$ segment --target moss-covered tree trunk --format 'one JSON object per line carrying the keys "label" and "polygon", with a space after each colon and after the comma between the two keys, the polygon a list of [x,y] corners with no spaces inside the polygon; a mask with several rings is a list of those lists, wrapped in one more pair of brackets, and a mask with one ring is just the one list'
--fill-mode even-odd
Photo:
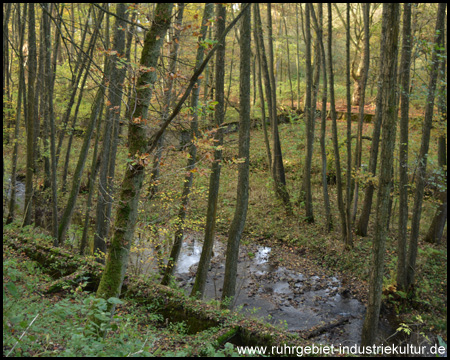
{"label": "moss-covered tree trunk", "polygon": [[32,222],[32,209],[33,187],[33,177],[35,170],[35,140],[34,142],[35,134],[39,129],[35,129],[36,104],[35,101],[35,87],[37,66],[36,43],[35,10],[33,3],[28,3],[28,10],[28,72],[28,96],[26,124],[27,134],[26,170],[25,189],[25,211],[23,225],[30,225]]}
{"label": "moss-covered tree trunk", "polygon": [[[108,234],[113,197],[113,184],[116,156],[116,152],[118,141],[120,114],[123,90],[123,84],[127,68],[120,63],[119,56],[124,56],[125,46],[125,34],[127,15],[127,6],[122,3],[117,5],[116,11],[117,15],[116,21],[114,27],[115,31],[114,34],[113,49],[117,54],[110,56],[107,62],[107,74],[105,74],[109,83],[108,101],[106,109],[106,116],[101,166],[99,176],[99,186],[96,217],[96,231],[94,237],[94,253],[98,250],[106,254],[106,244],[105,240]],[[98,258],[103,260],[103,257]]]}
{"label": "moss-covered tree trunk", "polygon": [[392,180],[393,153],[395,143],[397,116],[397,80],[397,64],[399,21],[399,4],[383,4],[383,18],[382,35],[385,39],[385,66],[379,70],[382,75],[384,88],[382,101],[383,105],[382,111],[383,117],[383,133],[379,182],[379,189],[377,199],[375,227],[375,231],[373,243],[372,258],[369,287],[369,298],[366,315],[364,321],[361,341],[363,346],[372,346],[376,340],[381,303],[384,268],[385,245],[388,219],[389,215],[388,210]]}
{"label": "moss-covered tree trunk", "polygon": [[409,138],[408,134],[409,114],[409,96],[410,76],[411,54],[411,3],[405,3],[403,12],[402,51],[399,74],[401,107],[400,128],[399,161],[399,215],[398,234],[397,253],[398,257],[397,270],[397,285],[399,289],[404,290],[406,283],[406,248],[408,213],[408,144]]}
{"label": "moss-covered tree trunk", "polygon": [[144,177],[145,167],[148,161],[148,139],[145,124],[148,119],[148,109],[153,90],[153,86],[156,80],[156,73],[153,69],[157,67],[158,60],[165,35],[169,26],[173,3],[157,3],[155,15],[151,28],[146,35],[141,57],[140,65],[151,71],[141,72],[137,84],[137,92],[134,103],[129,105],[135,109],[129,122],[128,138],[129,144],[129,157],[118,197],[118,203],[115,227],[107,257],[106,264],[96,296],[106,299],[119,296],[127,266],[130,248],[132,243],[137,216],[139,197]]}
{"label": "moss-covered tree trunk", "polygon": [[[9,203],[9,210],[6,223],[9,224],[15,219],[16,196],[16,186],[17,164],[19,142],[18,141],[19,137],[21,113],[22,101],[22,93],[25,92],[24,64],[23,55],[23,48],[25,29],[25,21],[21,21],[21,13],[20,4],[18,4],[17,15],[17,20],[20,25],[18,30],[20,39],[19,46],[19,83],[17,104],[15,128],[14,133],[14,140],[15,140],[12,158],[11,187],[11,193]],[[24,10],[24,17],[26,17],[26,12],[27,6],[25,3]]]}
{"label": "moss-covered tree trunk", "polygon": [[228,308],[232,308],[235,294],[239,245],[246,219],[248,206],[249,188],[249,161],[250,139],[250,73],[251,51],[251,12],[249,7],[243,16],[240,35],[240,73],[239,126],[239,157],[245,161],[239,164],[237,191],[237,202],[234,217],[229,231],[226,255],[225,273],[222,296],[222,305]]}
{"label": "moss-covered tree trunk", "polygon": [[352,184],[351,175],[352,166],[351,151],[351,132],[352,128],[351,123],[351,104],[350,61],[350,4],[347,3],[346,12],[347,16],[346,37],[346,74],[347,106],[347,154],[346,187],[345,222],[346,228],[344,240],[346,247],[352,247],[353,245],[351,223],[351,213],[350,215],[351,207],[352,191],[351,182]]}
{"label": "moss-covered tree trunk", "polygon": [[[208,271],[212,254],[215,232],[215,227],[220,177],[222,156],[222,151],[220,148],[223,142],[223,134],[220,127],[224,120],[224,93],[225,59],[225,43],[222,44],[217,51],[215,67],[215,87],[217,104],[215,110],[215,124],[217,128],[214,139],[215,143],[218,147],[214,152],[214,160],[211,171],[209,186],[207,214],[205,229],[205,236],[197,272],[191,295],[201,298],[203,297],[206,281]],[[216,38],[219,39],[225,31],[226,11],[225,5],[217,4],[216,12],[217,18],[217,29]]]}

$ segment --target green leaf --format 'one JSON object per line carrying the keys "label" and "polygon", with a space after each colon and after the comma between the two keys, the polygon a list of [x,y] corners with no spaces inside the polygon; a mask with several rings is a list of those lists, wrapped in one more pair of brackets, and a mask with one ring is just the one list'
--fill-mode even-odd
{"label": "green leaf", "polygon": [[107,300],[109,302],[107,303],[118,305],[116,304],[121,304],[124,302],[119,299],[114,297],[112,297]]}
{"label": "green leaf", "polygon": [[16,285],[12,282],[8,282],[6,285],[7,288],[11,294],[14,298],[18,298],[19,296]]}

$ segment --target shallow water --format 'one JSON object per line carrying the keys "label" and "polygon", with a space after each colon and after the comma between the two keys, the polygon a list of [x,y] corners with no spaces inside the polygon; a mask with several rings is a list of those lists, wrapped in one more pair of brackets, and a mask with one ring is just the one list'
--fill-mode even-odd
{"label": "shallow water", "polygon": [[[272,250],[269,246],[242,245],[240,250],[236,288],[235,308],[246,315],[255,317],[293,332],[308,330],[315,326],[324,324],[343,317],[350,320],[333,331],[327,332],[315,338],[315,342],[349,345],[359,344],[365,307],[361,302],[344,293],[340,293],[342,282],[336,277],[307,276],[299,271],[280,266],[271,258]],[[179,261],[176,268],[175,278],[181,288],[189,295],[195,278],[195,274],[200,257],[202,243],[199,239],[202,234],[188,234],[184,239]],[[207,280],[205,292],[205,300],[215,299],[220,300],[224,276],[226,246],[220,241],[216,241]],[[154,271],[158,267],[154,265],[149,271]],[[152,256],[149,251],[148,256]]]}

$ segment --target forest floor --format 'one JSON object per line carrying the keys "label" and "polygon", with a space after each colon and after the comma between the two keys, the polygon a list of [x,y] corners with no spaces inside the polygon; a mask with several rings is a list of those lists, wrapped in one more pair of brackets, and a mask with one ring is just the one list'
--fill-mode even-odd
{"label": "forest floor", "polygon": [[[326,234],[320,178],[320,162],[318,156],[313,159],[312,172],[315,224],[308,224],[303,221],[304,211],[299,195],[304,156],[304,125],[300,123],[280,125],[284,163],[288,187],[294,207],[294,216],[287,216],[281,203],[276,200],[268,171],[262,129],[252,129],[250,168],[250,193],[248,217],[241,244],[241,267],[249,269],[247,280],[240,283],[241,294],[246,294],[246,299],[241,299],[241,312],[266,320],[293,332],[302,326],[295,327],[295,316],[302,312],[301,296],[306,299],[305,292],[312,295],[305,301],[311,323],[301,325],[307,327],[325,321],[333,305],[353,304],[353,310],[333,312],[349,315],[350,323],[329,331],[316,340],[324,343],[357,342],[368,291],[371,247],[373,231],[369,225],[369,236],[363,238],[355,236],[353,249],[346,250],[341,242],[337,214],[335,187],[331,183],[329,188],[335,229]],[[161,317],[128,301],[119,307],[117,314],[122,317],[122,322],[111,334],[106,343],[91,343],[80,329],[84,327],[91,299],[82,291],[68,289],[60,294],[44,296],[39,290],[42,284],[50,281],[22,254],[3,249],[4,285],[16,281],[17,287],[5,285],[8,294],[16,293],[21,300],[14,305],[8,303],[6,321],[4,315],[4,352],[9,351],[33,318],[32,314],[43,313],[46,308],[54,309],[40,325],[38,329],[29,332],[31,343],[25,343],[15,355],[38,356],[42,354],[63,355],[82,353],[86,355],[111,354],[118,343],[123,344],[120,354],[127,355],[153,345],[152,355],[193,354],[196,344],[204,344],[206,350],[202,354],[214,354],[216,350],[208,345],[209,332],[192,335],[186,335],[186,324],[161,324]],[[402,324],[403,332],[412,331],[407,341],[418,343],[447,341],[447,230],[440,246],[419,242],[415,297],[405,300],[395,287],[396,255],[396,213],[398,205],[394,200],[393,215],[386,245],[386,259],[381,331],[382,340],[395,333],[397,324]],[[150,203],[143,202],[136,237],[148,239],[155,230],[160,234],[159,239],[170,238],[183,178],[184,152],[169,149],[165,155],[160,184],[160,196]],[[234,213],[237,179],[237,134],[230,134],[225,137],[224,156],[217,220],[218,248],[212,269],[223,268],[223,251],[229,226]],[[197,167],[187,226],[186,246],[201,238],[205,213],[210,160],[206,154],[211,150],[206,147],[199,149],[200,162]],[[421,236],[425,232],[436,207],[436,202],[430,197],[425,201],[421,224]],[[181,287],[188,290],[194,268],[192,263],[178,278]],[[211,283],[209,299],[213,302],[221,286],[221,276]],[[77,246],[78,228],[74,224],[68,246]],[[416,154],[421,141],[411,141],[410,154]],[[332,149],[330,141],[327,146],[328,162],[333,165]],[[344,139],[345,120],[337,122],[341,133],[340,139]],[[371,135],[371,124],[364,124],[364,135]],[[70,319],[71,333],[63,329],[64,322]],[[260,306],[256,298],[269,300],[270,304]],[[78,204],[79,212],[83,212],[84,198]],[[315,149],[319,149],[317,137],[319,131],[316,127]],[[438,163],[431,158],[429,171]],[[435,144],[431,144],[430,154],[436,154]],[[67,346],[69,339],[75,344],[72,348]],[[345,146],[341,146],[343,160],[345,156]],[[233,353],[229,347],[222,352]],[[126,148],[118,155],[124,157]],[[315,320],[313,314],[318,312],[319,317]],[[332,137],[328,129],[327,140]],[[132,251],[139,253],[137,245]],[[363,157],[363,164],[369,160]]]}

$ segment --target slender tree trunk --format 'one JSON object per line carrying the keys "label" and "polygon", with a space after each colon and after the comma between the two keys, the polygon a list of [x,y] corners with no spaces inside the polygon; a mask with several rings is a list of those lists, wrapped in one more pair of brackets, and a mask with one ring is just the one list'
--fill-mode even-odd
{"label": "slender tree trunk", "polygon": [[[201,84],[201,80],[199,79],[192,94],[190,106],[192,108],[191,133],[189,156],[190,155],[186,169],[187,172],[185,176],[181,201],[178,213],[178,218],[177,227],[174,238],[174,243],[172,247],[171,252],[164,274],[162,281],[162,285],[168,285],[173,274],[181,251],[184,232],[184,226],[194,174],[194,169],[197,159],[197,148],[193,140],[198,137],[198,106]],[[206,34],[208,29],[207,23],[214,13],[214,3],[206,3],[202,20],[201,35],[198,40],[196,64],[196,71],[203,61],[204,55],[204,50],[201,44],[206,38]],[[182,19],[178,19],[180,23]]]}
{"label": "slender tree trunk", "polygon": [[320,48],[320,57],[322,62],[323,74],[323,88],[322,99],[321,122],[321,130],[320,141],[322,165],[322,183],[326,223],[326,232],[331,232],[333,225],[330,207],[330,202],[326,175],[327,169],[327,165],[326,146],[325,141],[326,137],[327,97],[327,79],[326,58],[325,49],[323,43],[323,17],[322,4],[319,4],[319,21],[317,21],[313,6],[311,9],[311,13],[317,32],[316,34]]}
{"label": "slender tree trunk", "polygon": [[347,97],[347,150],[346,193],[345,215],[346,229],[345,243],[347,247],[353,247],[351,223],[351,209],[352,193],[351,195],[352,187],[351,172],[352,168],[351,149],[351,132],[352,128],[351,123],[351,92],[350,85],[351,87],[350,78],[350,4],[347,3],[346,11],[347,17],[346,42],[346,63]]}
{"label": "slender tree trunk", "polygon": [[[20,129],[20,125],[22,101],[22,93],[25,92],[25,86],[23,52],[23,48],[25,29],[25,21],[21,21],[21,17],[20,2],[17,6],[17,17],[19,25],[20,40],[19,45],[19,83],[17,104],[16,117],[14,136],[14,140],[15,140],[12,158],[11,188],[11,195],[9,205],[9,211],[6,223],[9,224],[15,219],[16,196],[16,182],[17,170],[18,144]],[[25,4],[24,9],[24,19],[27,16],[26,11],[27,7]],[[25,102],[23,107],[26,107]]]}
{"label": "slender tree trunk", "polygon": [[299,38],[299,25],[298,21],[299,17],[298,10],[298,3],[295,3],[296,19],[296,51],[297,79],[297,109],[300,109],[300,58],[300,54],[299,49],[300,45]]}
{"label": "slender tree trunk", "polygon": [[[119,296],[128,262],[128,257],[133,238],[137,215],[139,196],[144,177],[145,165],[141,156],[146,154],[148,146],[148,138],[142,123],[138,120],[129,124],[129,151],[131,155],[129,164],[127,163],[119,197],[116,220],[116,225],[103,274],[97,292],[97,296],[106,299]],[[156,6],[155,19],[150,30],[146,34],[140,64],[148,68],[157,66],[161,47],[169,25],[173,3],[158,3]],[[156,80],[156,72],[145,72],[140,74],[137,84],[137,92],[136,103],[131,105],[135,110],[132,116],[136,119],[147,119],[149,105],[152,94],[152,86],[142,86],[148,84],[153,85]]]}
{"label": "slender tree trunk", "polygon": [[272,165],[272,157],[270,148],[270,144],[268,135],[266,119],[265,114],[265,103],[263,90],[261,77],[262,77],[261,55],[261,51],[259,46],[258,35],[258,31],[256,27],[257,22],[256,19],[256,12],[255,7],[253,12],[254,22],[254,39],[256,46],[256,55],[258,67],[258,90],[260,99],[261,113],[262,124],[267,155],[269,172],[272,173],[271,167]]}
{"label": "slender tree trunk", "polygon": [[305,192],[305,201],[306,211],[305,220],[310,223],[314,222],[312,198],[311,179],[311,172],[312,156],[314,136],[314,124],[315,120],[311,110],[312,84],[311,48],[311,37],[310,10],[311,4],[307,3],[305,10],[306,53],[305,57],[306,67],[306,88],[305,109],[306,127],[307,131],[306,140],[305,167],[303,174],[303,188]]}
{"label": "slender tree trunk", "polygon": [[[191,296],[202,298],[203,296],[214,242],[216,217],[222,156],[222,152],[219,148],[214,151],[214,160],[210,177],[205,236],[195,281],[191,292]],[[217,104],[215,108],[215,119],[217,130],[214,138],[217,146],[223,145],[223,135],[220,127],[224,120],[224,85],[225,53],[225,42],[217,51],[215,67],[215,87]],[[217,28],[216,39],[220,38],[225,29],[226,13],[226,9],[221,3],[216,6]]]}
{"label": "slender tree trunk", "polygon": [[396,91],[398,40],[400,16],[399,16],[399,3],[383,4],[383,16],[382,37],[386,37],[384,55],[387,59],[383,62],[386,66],[379,70],[383,77],[383,86],[385,90],[383,94],[383,138],[381,152],[381,167],[379,179],[379,188],[376,213],[375,232],[373,243],[373,256],[372,260],[369,287],[369,298],[367,310],[363,326],[361,342],[363,346],[372,346],[375,342],[377,333],[381,303],[382,287],[384,272],[384,259],[388,217],[388,208],[391,184],[393,160],[393,153],[395,141],[397,116],[397,106]]}
{"label": "slender tree trunk", "polygon": [[[51,174],[50,178],[51,188],[52,230],[55,247],[58,245],[57,230],[58,232],[58,218],[57,195],[57,181],[56,158],[55,138],[56,134],[55,123],[55,118],[53,108],[54,74],[52,70],[51,52],[47,51],[45,55],[45,75],[46,93],[45,116],[50,128],[50,160]],[[49,14],[51,13],[50,4],[45,4],[47,12],[43,14],[44,29],[44,36],[45,48],[51,49],[51,37],[50,18]]]}
{"label": "slender tree trunk", "polygon": [[126,21],[127,19],[126,5],[122,3],[116,7],[117,16],[114,28],[115,29],[113,47],[117,54],[109,57],[106,76],[109,83],[108,101],[106,111],[105,128],[103,146],[103,153],[99,178],[99,187],[96,217],[96,232],[94,236],[94,253],[98,250],[106,254],[106,244],[105,240],[108,236],[109,226],[111,222],[110,217],[113,199],[113,185],[117,146],[118,144],[118,132],[120,117],[120,113],[123,91],[123,84],[126,72],[126,68],[122,65],[118,64],[118,55],[124,55],[125,47],[125,32],[121,29],[126,29],[127,25]]}
{"label": "slender tree trunk", "polygon": [[[362,139],[363,125],[366,87],[370,62],[370,29],[369,27],[370,3],[363,3],[364,33],[364,47],[362,59],[363,63],[363,69],[360,81],[357,83],[361,84],[361,89],[359,103],[360,116],[359,118],[357,134],[357,141],[354,159],[354,170],[359,171],[361,166],[362,146]],[[353,180],[354,186],[354,199],[351,223],[355,223],[356,216],[359,193],[359,182]]]}
{"label": "slender tree trunk", "polygon": [[[381,72],[378,79],[378,89],[376,101],[375,119],[372,136],[372,143],[370,155],[368,171],[371,177],[375,177],[377,165],[379,145],[381,131],[382,117],[382,106],[383,86],[382,88],[383,80]],[[371,180],[367,185],[363,204],[360,217],[355,230],[356,234],[366,237],[372,205],[373,195],[375,188],[375,186]],[[380,57],[379,68],[383,70],[386,66],[383,62],[385,58],[383,53],[385,46],[383,42],[385,40],[382,36],[380,46]]]}
{"label": "slender tree trunk", "polygon": [[84,255],[88,240],[88,232],[90,224],[90,214],[92,205],[92,201],[96,180],[97,175],[100,167],[100,161],[101,157],[97,155],[98,151],[98,145],[100,136],[101,128],[101,123],[104,106],[104,97],[102,99],[100,107],[99,118],[97,123],[96,136],[93,153],[91,167],[89,175],[88,198],[86,204],[86,211],[82,237],[80,241],[80,255]]}
{"label": "slender tree trunk", "polygon": [[[292,213],[292,207],[286,187],[284,168],[282,160],[281,144],[279,139],[278,126],[276,103],[276,91],[272,86],[275,82],[273,71],[273,60],[268,63],[266,56],[262,34],[262,26],[259,11],[259,7],[256,8],[257,22],[255,25],[258,30],[259,45],[261,52],[261,63],[263,71],[266,93],[266,97],[268,104],[268,110],[270,115],[272,130],[273,151],[272,164],[272,176],[274,180],[275,191],[277,195],[284,203],[287,212],[290,216]],[[271,27],[271,15],[269,21],[269,55],[272,53],[269,57],[273,59],[273,47],[271,45],[272,38]],[[268,5],[268,15],[271,14],[271,9]]]}
{"label": "slender tree trunk", "polygon": [[249,188],[249,161],[250,139],[250,75],[251,49],[251,17],[250,6],[243,16],[241,25],[240,42],[240,99],[239,103],[240,107],[239,116],[240,116],[239,137],[239,158],[246,160],[239,165],[237,192],[237,202],[234,217],[229,231],[226,255],[225,271],[222,298],[222,307],[232,308],[235,295],[237,272],[237,266],[239,250],[239,245],[246,219],[248,206]]}
{"label": "slender tree trunk", "polygon": [[347,236],[346,231],[346,221],[343,197],[342,183],[340,162],[340,158],[337,134],[337,124],[335,104],[334,85],[333,65],[332,44],[332,19],[331,4],[328,4],[328,68],[330,92],[330,109],[332,122],[333,142],[333,146],[334,150],[337,191],[338,206],[341,223],[341,229],[344,242]]}
{"label": "slender tree trunk", "polygon": [[287,58],[287,64],[288,76],[290,87],[291,107],[293,110],[294,108],[294,96],[292,83],[292,79],[290,65],[290,54],[289,45],[288,32],[287,27],[286,16],[283,4],[282,5],[282,15],[284,23],[285,29],[286,42]]}
{"label": "slender tree trunk", "polygon": [[28,86],[28,104],[27,119],[26,123],[27,127],[27,145],[26,168],[25,199],[25,212],[23,225],[30,225],[32,222],[32,209],[33,187],[33,177],[35,170],[35,152],[34,143],[35,134],[38,130],[35,126],[36,105],[35,100],[35,86],[37,65],[36,60],[36,37],[35,14],[34,3],[29,3],[28,6]]}
{"label": "slender tree trunk", "polygon": [[400,130],[399,159],[399,214],[397,254],[398,255],[397,274],[397,285],[400,290],[404,290],[406,285],[406,256],[407,234],[408,212],[408,151],[409,95],[411,57],[411,3],[405,3],[404,6],[403,18],[402,51],[400,66],[400,91],[401,107]]}
{"label": "slender tree trunk", "polygon": [[442,61],[441,56],[444,38],[444,34],[446,3],[439,3],[436,27],[436,39],[432,54],[430,79],[423,126],[421,144],[418,161],[419,161],[416,178],[416,188],[411,227],[407,259],[406,276],[406,288],[408,289],[415,283],[416,260],[417,256],[419,231],[426,174],[427,159],[429,146],[430,135],[432,124],[435,95],[440,60]]}

